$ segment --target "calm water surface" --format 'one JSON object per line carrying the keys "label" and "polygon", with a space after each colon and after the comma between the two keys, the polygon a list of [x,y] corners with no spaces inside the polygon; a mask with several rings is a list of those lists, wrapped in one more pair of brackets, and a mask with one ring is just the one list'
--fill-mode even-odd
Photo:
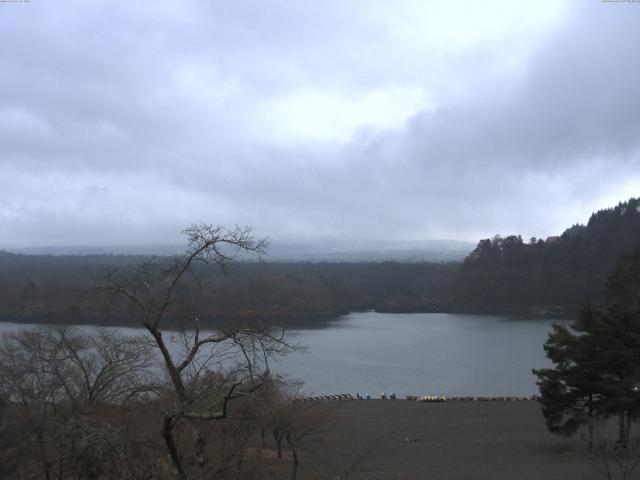
{"label": "calm water surface", "polygon": [[305,380],[304,391],[313,394],[351,392],[369,393],[373,396],[379,396],[381,392],[395,391],[401,395],[427,393],[453,395],[529,395],[537,392],[531,369],[549,365],[542,347],[552,324],[558,320],[536,319],[519,319],[501,316],[445,314],[383,314],[369,312],[350,314],[333,323],[329,328],[314,330],[296,330],[292,332],[301,343],[308,345],[309,354],[285,357],[278,365],[280,369]]}
{"label": "calm water surface", "polygon": [[[368,393],[377,397],[382,392],[394,391],[399,394],[492,395],[529,395],[537,392],[531,369],[549,365],[542,347],[552,323],[568,323],[564,321],[541,319],[525,319],[500,316],[445,314],[384,314],[365,312],[346,315],[322,328],[289,331],[298,343],[308,346],[308,353],[290,355],[277,362],[274,368],[295,378],[304,379],[303,392],[308,395],[350,392]],[[0,332],[24,327],[16,324],[0,324]],[[119,329],[125,332],[135,332],[139,329]]]}

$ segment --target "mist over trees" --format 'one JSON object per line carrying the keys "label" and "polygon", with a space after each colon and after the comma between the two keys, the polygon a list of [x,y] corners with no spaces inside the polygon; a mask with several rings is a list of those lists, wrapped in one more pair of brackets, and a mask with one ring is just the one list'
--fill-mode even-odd
{"label": "mist over trees", "polygon": [[[640,242],[640,200],[631,199],[612,208],[594,212],[586,226],[574,225],[557,237],[525,240],[516,235],[481,240],[473,252],[462,262],[435,263],[363,262],[239,262],[231,265],[227,277],[220,271],[205,270],[199,273],[202,284],[200,312],[203,325],[211,325],[236,317],[255,318],[281,325],[307,324],[332,318],[349,312],[373,309],[380,312],[445,312],[500,313],[541,316],[573,316],[584,304],[602,302],[606,278],[619,256],[632,251]],[[114,255],[59,256],[43,255],[23,255],[0,252],[0,305],[4,321],[117,325],[134,324],[129,311],[120,304],[114,304],[107,316],[101,303],[86,290],[107,270],[125,273],[152,259],[161,262],[170,257]],[[187,286],[177,294],[189,295]]]}

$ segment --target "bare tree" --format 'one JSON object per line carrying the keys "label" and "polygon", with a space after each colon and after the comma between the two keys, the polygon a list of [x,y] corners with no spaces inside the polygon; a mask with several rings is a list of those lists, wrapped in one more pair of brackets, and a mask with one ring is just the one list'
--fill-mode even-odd
{"label": "bare tree", "polygon": [[288,416],[288,420],[284,425],[284,437],[291,452],[292,456],[292,472],[291,476],[292,480],[296,480],[300,463],[299,448],[312,438],[320,433],[323,427],[326,427],[331,418],[329,410],[322,410],[314,409],[309,406],[302,403],[291,400],[284,405],[284,409]]}
{"label": "bare tree", "polygon": [[[149,370],[153,352],[139,337],[126,337],[118,333],[101,330],[92,335],[82,334],[75,329],[64,327],[50,327],[22,331],[4,335],[0,344],[0,397],[4,406],[8,423],[6,434],[13,437],[13,453],[19,450],[20,474],[33,477],[40,476],[46,479],[61,478],[68,472],[79,474],[79,465],[85,465],[84,470],[99,471],[104,462],[98,457],[86,458],[87,448],[81,451],[76,448],[78,439],[88,432],[79,427],[92,423],[93,444],[100,449],[98,439],[113,438],[112,429],[107,423],[95,421],[95,416],[99,409],[121,407],[151,389],[145,386],[152,374]],[[105,447],[104,451],[112,454],[119,449]],[[126,448],[120,441],[119,450]]]}
{"label": "bare tree", "polygon": [[[135,271],[119,275],[114,271],[98,289],[108,294],[110,304],[124,298],[151,337],[155,347],[159,350],[167,378],[167,387],[164,392],[166,405],[161,432],[168,452],[180,479],[203,479],[205,468],[214,471],[207,448],[207,424],[230,417],[230,406],[235,400],[254,394],[270,376],[269,361],[273,356],[283,355],[296,347],[287,341],[283,331],[275,332],[259,325],[246,323],[239,320],[219,326],[215,331],[203,331],[197,309],[197,292],[203,288],[200,274],[202,265],[216,264],[225,273],[229,264],[239,255],[250,253],[263,255],[267,241],[255,239],[249,227],[226,230],[222,227],[202,224],[192,226],[183,232],[187,238],[187,249],[184,255],[177,256],[168,264],[162,264],[153,259],[142,263]],[[170,321],[177,329],[168,340]],[[176,429],[186,430],[178,441]],[[191,441],[185,441],[187,431]]]}
{"label": "bare tree", "polygon": [[301,402],[297,397],[297,391],[299,384],[276,378],[264,384],[251,408],[251,414],[255,417],[257,425],[255,429],[260,431],[262,454],[267,453],[267,442],[264,433],[269,432],[275,451],[275,456],[281,461],[284,457],[285,448],[289,450],[291,461],[291,476],[293,480],[297,478],[300,461],[300,449],[307,443],[317,438],[332,421],[334,410],[327,408],[317,408],[318,406]]}
{"label": "bare tree", "polygon": [[[59,380],[47,372],[44,365],[46,347],[43,336],[37,331],[25,331],[14,334],[4,334],[0,346],[0,388],[12,425],[12,431],[5,434],[15,436],[15,445],[22,450],[23,461],[33,470],[40,469],[47,480],[51,478],[52,461],[47,450],[50,440],[51,425],[54,420],[56,407],[60,402],[63,394]],[[28,443],[32,448],[21,448]]]}

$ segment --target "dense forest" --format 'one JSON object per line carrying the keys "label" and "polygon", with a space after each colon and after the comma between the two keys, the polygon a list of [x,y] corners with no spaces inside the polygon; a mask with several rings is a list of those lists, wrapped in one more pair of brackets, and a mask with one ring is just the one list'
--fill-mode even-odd
{"label": "dense forest", "polygon": [[[451,263],[399,263],[391,262],[369,263],[283,263],[243,262],[230,265],[225,275],[215,265],[198,270],[199,283],[187,283],[182,293],[186,297],[190,295],[189,290],[199,289],[199,308],[205,324],[236,317],[256,317],[280,324],[300,324],[331,318],[347,312],[374,309],[380,311],[442,311],[450,302],[450,292],[459,264]],[[126,310],[116,306],[107,312],[104,299],[89,288],[101,283],[107,274],[114,272],[126,273],[148,258],[118,255],[66,256],[37,256],[0,253],[0,310],[3,320],[26,322],[56,322],[115,324],[125,325],[133,322]],[[158,256],[152,262],[162,264],[170,259]]]}
{"label": "dense forest", "polygon": [[[587,225],[574,225],[559,236],[526,241],[515,235],[481,240],[475,249],[462,263],[340,262],[303,262],[291,263],[242,261],[231,265],[225,274],[212,265],[198,272],[199,282],[186,283],[182,293],[185,299],[193,297],[194,288],[198,290],[199,308],[206,324],[237,317],[255,317],[277,324],[304,324],[331,318],[351,311],[374,310],[382,312],[455,312],[571,316],[584,304],[601,302],[606,277],[620,256],[631,252],[640,242],[640,199],[631,199],[614,207],[593,213]],[[107,309],[105,299],[90,290],[112,272],[126,273],[145,261],[160,264],[170,261],[170,257],[148,257],[128,255],[22,255],[0,251],[0,318],[5,321],[90,323],[127,325],[133,322],[126,309],[116,304]]]}
{"label": "dense forest", "polygon": [[455,281],[452,296],[456,310],[473,312],[512,313],[539,315],[573,315],[583,304],[601,302],[604,290],[605,280],[620,256],[632,252],[640,243],[640,199],[633,198],[612,208],[601,210],[592,214],[587,225],[574,225],[559,236],[540,240],[533,238],[526,242],[519,236],[496,237],[480,241],[477,247],[464,261]]}

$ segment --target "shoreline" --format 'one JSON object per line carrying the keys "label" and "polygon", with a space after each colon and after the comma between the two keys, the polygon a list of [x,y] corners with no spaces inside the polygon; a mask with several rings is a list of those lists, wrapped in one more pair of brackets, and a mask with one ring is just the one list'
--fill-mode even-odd
{"label": "shoreline", "polygon": [[509,402],[538,401],[539,396],[535,394],[529,395],[480,395],[482,396],[470,395],[463,396],[455,395],[455,396],[427,394],[421,395],[406,395],[404,399],[399,397],[394,398],[383,396],[378,398],[370,396],[368,397],[363,397],[358,393],[355,395],[348,393],[309,396],[297,398],[294,401],[305,403],[310,403],[317,402],[321,403],[334,402],[349,402],[347,401],[363,402],[379,400],[391,402],[405,402],[430,403],[461,402]]}
{"label": "shoreline", "polygon": [[[275,317],[257,317],[245,320],[260,322],[274,328],[281,328],[297,330],[330,328],[334,322],[339,322],[341,318],[353,314],[372,312],[382,315],[426,315],[449,314],[453,315],[486,317],[501,316],[531,320],[547,320],[572,321],[573,317],[553,315],[539,315],[527,314],[522,312],[494,311],[446,310],[417,310],[370,309],[366,310],[354,310],[330,314],[322,314],[302,315],[294,320],[295,315],[291,315],[280,321],[275,321]],[[37,319],[30,316],[0,316],[0,324],[11,323],[15,324],[36,326],[41,325],[62,325],[84,327],[101,327],[142,328],[141,324],[123,319],[112,318],[107,321],[85,318],[80,321],[70,321],[63,318],[41,317]],[[213,320],[204,318],[201,325],[205,329],[215,329],[215,326],[234,319],[230,316]],[[168,318],[166,329],[170,331],[179,330]]]}

